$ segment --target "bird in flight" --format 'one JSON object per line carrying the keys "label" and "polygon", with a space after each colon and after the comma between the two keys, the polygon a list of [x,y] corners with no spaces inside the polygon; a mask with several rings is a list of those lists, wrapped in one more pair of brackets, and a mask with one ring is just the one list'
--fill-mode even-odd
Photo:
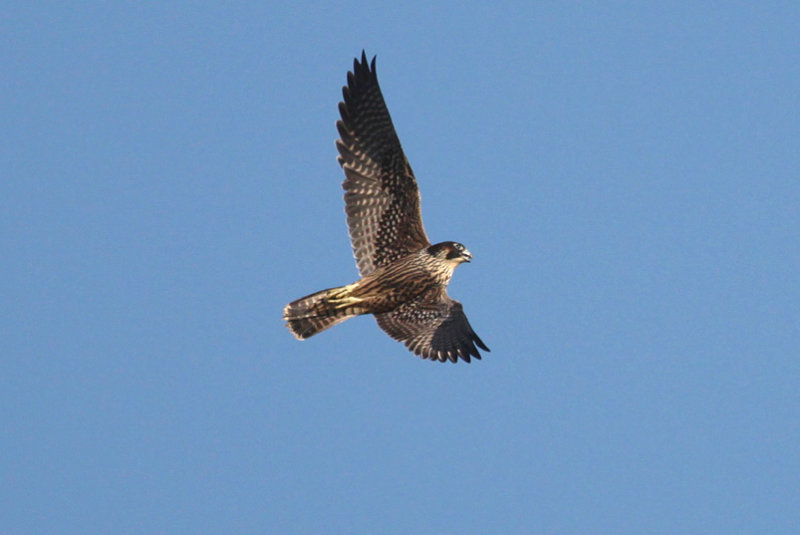
{"label": "bird in flight", "polygon": [[323,290],[291,302],[284,308],[283,317],[296,339],[306,339],[347,319],[358,315],[374,314],[380,328],[421,358],[444,362],[482,358],[477,348],[490,350],[472,329],[460,303],[447,295],[446,288],[457,266],[472,259],[472,255],[463,244],[451,241],[431,244],[423,227],[417,182],[404,154],[378,83],[374,56],[370,64],[363,50],[361,60],[355,59],[353,71],[347,73],[347,85],[343,87],[343,102],[339,103],[340,120],[336,123],[340,138],[336,141],[338,160],[344,171],[345,208],[351,244],[361,279],[349,285]]}

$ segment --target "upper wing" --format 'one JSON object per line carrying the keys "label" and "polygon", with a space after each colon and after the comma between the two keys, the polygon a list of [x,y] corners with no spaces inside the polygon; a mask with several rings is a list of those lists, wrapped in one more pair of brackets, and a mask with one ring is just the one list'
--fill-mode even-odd
{"label": "upper wing", "polygon": [[338,159],[346,176],[344,183],[347,220],[351,242],[359,271],[363,277],[381,266],[430,244],[422,223],[419,191],[412,171],[404,154],[379,87],[375,70],[375,57],[369,65],[363,51],[361,61],[355,60],[353,72],[348,72],[348,84],[343,89],[344,101],[339,103],[341,118],[336,124],[341,137],[336,143],[340,155]]}
{"label": "upper wing", "polygon": [[461,303],[452,299],[443,291],[436,291],[436,296],[428,295],[400,306],[393,311],[375,315],[379,326],[393,338],[403,342],[413,352],[421,357],[435,360],[456,362],[459,356],[468,363],[471,357],[482,358],[475,345],[486,351],[491,351],[472,329],[464,313]]}

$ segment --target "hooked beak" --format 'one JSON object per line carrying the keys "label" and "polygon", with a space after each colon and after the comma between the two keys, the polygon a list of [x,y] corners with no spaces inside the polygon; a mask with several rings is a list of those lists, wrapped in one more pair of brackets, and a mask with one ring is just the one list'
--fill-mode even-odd
{"label": "hooked beak", "polygon": [[461,254],[461,258],[462,257],[464,262],[470,262],[473,257],[473,255],[466,249],[464,249]]}

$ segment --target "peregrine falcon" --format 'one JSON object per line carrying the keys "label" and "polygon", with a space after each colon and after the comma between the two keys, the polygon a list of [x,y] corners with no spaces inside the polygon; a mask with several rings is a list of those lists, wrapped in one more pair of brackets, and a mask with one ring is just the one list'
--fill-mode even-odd
{"label": "peregrine falcon", "polygon": [[306,339],[353,316],[373,313],[381,329],[393,338],[404,343],[413,353],[425,359],[456,362],[460,358],[468,363],[472,357],[481,358],[476,346],[486,351],[490,350],[472,329],[460,303],[447,295],[446,288],[457,266],[472,259],[472,254],[461,243],[446,241],[432,245],[423,228],[417,182],[404,154],[377,81],[374,56],[370,65],[363,50],[361,60],[355,59],[353,71],[347,73],[347,85],[342,89],[344,100],[338,104],[341,118],[336,125],[341,138],[335,142],[339,152],[338,161],[346,174],[343,184],[348,228],[353,251],[361,279],[349,285],[320,291],[289,303],[282,313],[288,327],[297,339]]}

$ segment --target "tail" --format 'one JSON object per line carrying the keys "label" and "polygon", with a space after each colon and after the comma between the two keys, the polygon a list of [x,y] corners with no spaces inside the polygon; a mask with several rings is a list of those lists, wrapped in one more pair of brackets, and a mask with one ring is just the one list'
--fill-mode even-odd
{"label": "tail", "polygon": [[306,296],[290,303],[284,308],[283,319],[287,321],[287,326],[294,336],[302,341],[351,317],[368,312],[357,304],[363,299],[351,296],[351,291],[354,285],[340,287],[324,290]]}

